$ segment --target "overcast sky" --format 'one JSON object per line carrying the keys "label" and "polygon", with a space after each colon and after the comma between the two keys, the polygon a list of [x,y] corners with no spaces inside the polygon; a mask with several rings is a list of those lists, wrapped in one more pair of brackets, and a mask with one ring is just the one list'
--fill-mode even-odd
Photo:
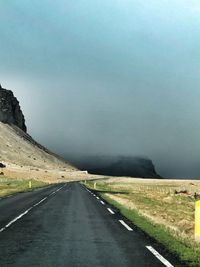
{"label": "overcast sky", "polygon": [[0,2],[0,80],[2,86],[12,90],[19,99],[26,118],[29,133],[40,142],[58,153],[69,156],[100,155],[145,155],[152,159],[161,175],[169,177],[193,177],[200,178],[200,2],[196,0],[80,0],[73,1],[60,0],[8,0]]}

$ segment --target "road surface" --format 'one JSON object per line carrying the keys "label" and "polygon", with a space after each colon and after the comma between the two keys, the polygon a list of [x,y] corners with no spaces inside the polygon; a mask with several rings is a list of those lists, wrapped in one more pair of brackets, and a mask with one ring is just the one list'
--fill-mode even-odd
{"label": "road surface", "polygon": [[58,185],[25,193],[17,194],[11,197],[0,200],[0,267],[10,266],[19,267],[35,266],[40,267],[49,267],[92,266],[96,267],[101,266],[110,267],[114,266],[149,267],[169,267],[178,265],[170,255],[164,255],[154,243],[143,234],[138,231],[111,207],[91,192],[78,183],[67,183],[69,184]]}

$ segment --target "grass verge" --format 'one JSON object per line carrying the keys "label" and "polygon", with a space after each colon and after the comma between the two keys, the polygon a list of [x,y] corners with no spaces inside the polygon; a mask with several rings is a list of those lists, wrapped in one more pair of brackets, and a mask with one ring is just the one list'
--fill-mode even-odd
{"label": "grass verge", "polygon": [[28,180],[18,179],[13,179],[5,177],[4,177],[0,179],[0,197],[3,197],[14,194],[15,193],[28,191],[41,187],[47,186],[47,184],[43,182],[34,180],[30,180],[33,187],[29,188],[29,182]]}
{"label": "grass verge", "polygon": [[200,248],[198,244],[195,244],[189,241],[173,235],[171,231],[164,226],[153,222],[146,217],[141,215],[136,209],[131,209],[114,200],[110,197],[108,195],[112,196],[113,192],[112,191],[112,186],[108,187],[104,185],[100,190],[94,188],[94,182],[87,182],[87,187],[92,190],[96,191],[104,200],[118,209],[120,213],[149,236],[155,240],[165,248],[166,252],[170,252],[172,254],[181,262],[182,262],[181,267],[185,266],[192,267],[200,267]]}

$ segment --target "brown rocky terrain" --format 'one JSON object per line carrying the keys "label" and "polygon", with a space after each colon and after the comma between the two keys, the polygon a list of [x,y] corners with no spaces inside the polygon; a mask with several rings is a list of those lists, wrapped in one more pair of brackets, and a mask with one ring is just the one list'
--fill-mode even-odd
{"label": "brown rocky terrain", "polygon": [[86,172],[82,172],[57,155],[51,152],[35,141],[31,136],[27,134],[27,130],[23,113],[21,110],[19,103],[12,91],[5,89],[0,86],[0,164],[0,173],[2,178],[4,177],[24,179],[34,179],[49,182],[57,182],[62,181],[86,179],[88,176]]}

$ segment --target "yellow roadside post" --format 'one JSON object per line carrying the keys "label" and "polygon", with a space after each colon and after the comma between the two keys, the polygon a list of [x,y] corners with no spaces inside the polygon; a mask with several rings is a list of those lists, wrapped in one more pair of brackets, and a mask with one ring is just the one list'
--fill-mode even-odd
{"label": "yellow roadside post", "polygon": [[195,240],[198,242],[200,242],[200,201],[196,201],[195,204]]}
{"label": "yellow roadside post", "polygon": [[94,184],[94,189],[96,189],[96,181]]}
{"label": "yellow roadside post", "polygon": [[33,182],[29,181],[29,189],[33,188],[32,187],[32,183]]}

